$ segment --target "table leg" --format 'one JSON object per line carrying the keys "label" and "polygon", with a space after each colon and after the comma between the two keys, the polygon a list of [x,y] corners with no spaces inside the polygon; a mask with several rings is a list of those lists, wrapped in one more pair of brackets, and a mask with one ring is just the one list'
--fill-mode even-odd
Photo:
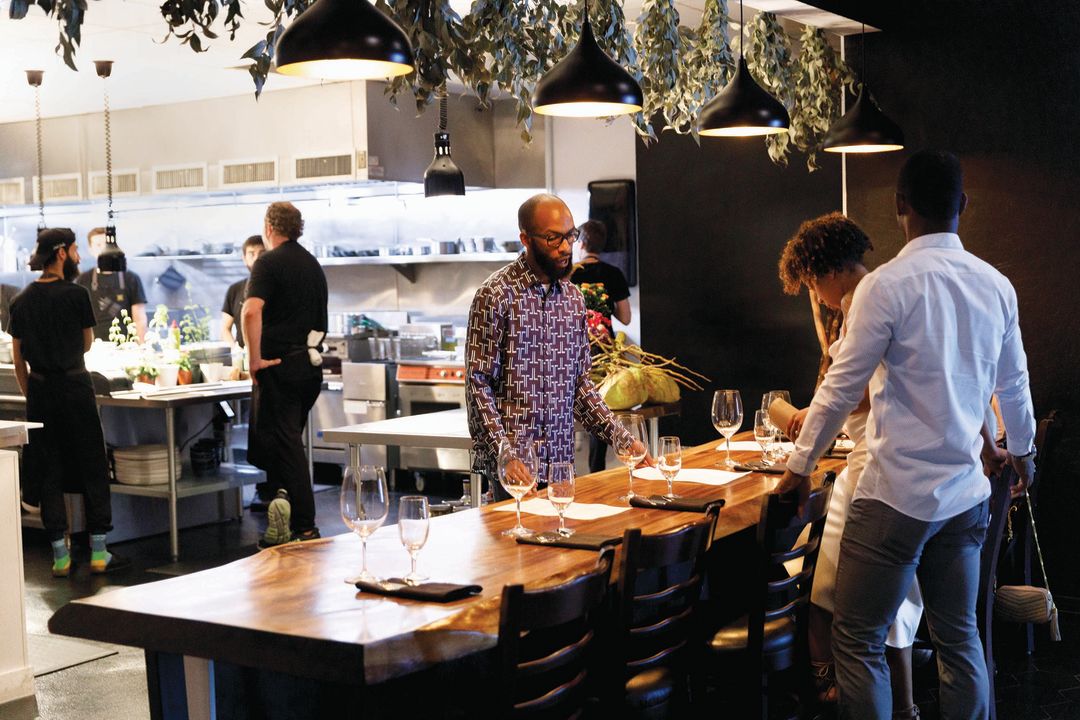
{"label": "table leg", "polygon": [[658,452],[658,446],[659,434],[658,427],[659,417],[652,417],[647,420],[648,426],[649,442],[650,446],[649,449],[650,453]]}
{"label": "table leg", "polygon": [[313,446],[314,442],[313,419],[312,411],[309,411],[305,431],[305,451],[308,467],[308,474],[313,487],[314,484],[314,475]]}
{"label": "table leg", "polygon": [[167,406],[164,410],[165,416],[165,426],[167,453],[168,485],[170,552],[172,561],[177,561],[179,553],[178,526],[176,468],[175,409]]}
{"label": "table leg", "polygon": [[348,446],[348,459],[349,467],[358,471],[361,464],[361,445],[350,443]]}

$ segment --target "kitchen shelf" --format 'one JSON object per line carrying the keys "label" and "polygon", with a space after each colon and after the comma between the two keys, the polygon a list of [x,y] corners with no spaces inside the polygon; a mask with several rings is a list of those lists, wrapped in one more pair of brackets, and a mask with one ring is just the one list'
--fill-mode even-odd
{"label": "kitchen shelf", "polygon": [[[182,498],[223,491],[265,480],[265,473],[252,466],[242,465],[222,464],[214,474],[197,478],[186,467],[176,485],[177,498]],[[110,484],[111,493],[158,498],[169,498],[169,486],[167,482],[153,485],[130,485],[119,483]]]}
{"label": "kitchen shelf", "polygon": [[379,265],[392,267],[412,283],[416,282],[416,265],[462,263],[496,263],[505,264],[513,261],[518,257],[519,253],[460,253],[457,254],[409,255],[334,257],[318,257],[320,263],[325,266]]}

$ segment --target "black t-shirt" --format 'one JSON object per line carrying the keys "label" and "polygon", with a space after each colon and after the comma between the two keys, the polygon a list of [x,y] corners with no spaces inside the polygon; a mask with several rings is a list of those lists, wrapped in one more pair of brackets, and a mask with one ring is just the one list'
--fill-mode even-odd
{"label": "black t-shirt", "polygon": [[32,282],[13,299],[10,310],[11,317],[10,334],[21,341],[21,352],[33,372],[41,373],[57,373],[84,368],[84,329],[94,327],[95,319],[88,292],[83,288],[68,281]]}
{"label": "black t-shirt", "polygon": [[241,314],[243,303],[247,296],[248,278],[229,285],[221,311],[231,316],[234,320],[233,324],[236,339],[240,347],[245,347]]}
{"label": "black t-shirt", "polygon": [[[603,285],[609,297],[610,305],[613,310],[616,303],[629,298],[630,294],[627,282],[620,269],[602,261],[591,263],[584,263],[574,271],[571,277],[571,282],[579,286],[586,283]],[[607,312],[606,317],[610,320],[612,314]]]}
{"label": "black t-shirt", "polygon": [[[134,272],[126,271],[122,273],[100,273],[95,270],[90,270],[79,275],[75,282],[88,290],[96,319],[94,334],[97,339],[108,340],[112,319],[120,317],[121,310],[126,310],[130,318],[133,305],[146,304],[147,300],[141,279]],[[121,324],[121,331],[125,329]]]}
{"label": "black t-shirt", "polygon": [[307,336],[310,330],[326,331],[328,292],[324,272],[317,260],[296,241],[287,241],[276,248],[263,253],[255,262],[248,285],[247,297],[262,299],[265,303],[262,313],[262,341],[261,354],[263,358],[271,359],[305,349],[307,345]]}

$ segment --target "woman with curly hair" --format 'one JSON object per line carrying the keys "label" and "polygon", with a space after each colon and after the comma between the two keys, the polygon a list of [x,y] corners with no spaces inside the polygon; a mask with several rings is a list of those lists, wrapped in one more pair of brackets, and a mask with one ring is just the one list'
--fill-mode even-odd
{"label": "woman with curly hair", "polygon": [[[868,272],[862,258],[873,246],[868,236],[851,220],[839,213],[831,213],[802,223],[796,234],[785,245],[779,263],[779,274],[786,294],[796,295],[804,284],[819,302],[847,316],[856,286]],[[847,458],[847,466],[836,478],[819,553],[811,598],[809,638],[811,660],[817,680],[819,700],[835,703],[836,695],[830,642],[837,560],[848,509],[867,458],[865,433],[870,404],[868,394],[864,394],[863,400],[845,421],[845,431],[855,445]],[[923,610],[921,595],[916,581],[898,611],[887,641],[886,656],[891,672],[894,718],[916,718],[920,715],[913,699],[911,672],[911,649]],[[791,439],[797,438],[808,409],[797,412],[786,430]],[[839,338],[828,348],[829,355],[835,358],[844,339],[844,329],[841,325]]]}

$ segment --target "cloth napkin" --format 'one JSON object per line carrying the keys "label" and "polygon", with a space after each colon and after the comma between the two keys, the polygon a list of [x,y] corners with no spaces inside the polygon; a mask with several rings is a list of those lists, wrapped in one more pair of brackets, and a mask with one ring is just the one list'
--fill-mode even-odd
{"label": "cloth napkin", "polygon": [[610,536],[578,533],[565,537],[555,532],[543,532],[517,537],[517,542],[521,544],[539,545],[577,549],[598,550],[609,545],[617,545],[622,542],[622,538],[618,536]]}
{"label": "cloth napkin", "polygon": [[630,504],[635,507],[651,509],[657,509],[688,512],[705,512],[710,505],[718,505],[722,507],[725,502],[724,498],[700,498],[678,497],[673,500],[660,495],[654,495],[646,496],[636,495],[630,499]]}
{"label": "cloth napkin", "polygon": [[356,581],[355,586],[364,592],[417,600],[436,602],[450,602],[476,595],[482,591],[482,587],[478,585],[428,582],[415,585],[409,585],[399,578],[390,578],[380,581]]}

